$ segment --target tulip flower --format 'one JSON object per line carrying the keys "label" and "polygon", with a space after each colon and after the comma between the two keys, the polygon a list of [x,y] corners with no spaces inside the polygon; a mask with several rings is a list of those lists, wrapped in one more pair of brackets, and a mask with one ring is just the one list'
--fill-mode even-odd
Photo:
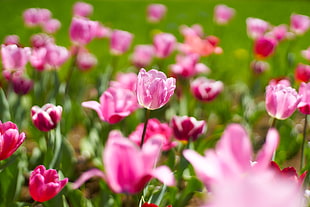
{"label": "tulip flower", "polygon": [[129,49],[133,39],[133,34],[130,33],[126,31],[118,30],[114,30],[111,35],[110,44],[110,50],[113,55],[120,55],[124,53]]}
{"label": "tulip flower", "polygon": [[309,61],[310,61],[310,47],[309,47],[305,50],[303,50],[302,49],[301,54],[303,57],[304,58]]}
{"label": "tulip flower", "polygon": [[222,25],[227,24],[235,14],[235,10],[234,9],[222,4],[218,4],[214,9],[214,20],[217,24]]}
{"label": "tulip flower", "polygon": [[59,180],[59,176],[56,170],[52,169],[48,169],[47,171],[43,165],[39,165],[32,171],[29,180],[29,191],[32,198],[36,201],[40,202],[44,202],[49,200],[56,196],[64,187],[68,182],[68,178],[64,178],[63,180]]}
{"label": "tulip flower", "polygon": [[136,68],[141,68],[146,67],[150,65],[153,59],[154,55],[154,49],[152,45],[136,45],[134,49],[134,52],[132,56],[131,60],[134,66],[138,67]]}
{"label": "tulip flower", "polygon": [[301,113],[306,114],[310,114],[310,83],[308,83],[302,82],[299,88],[299,93],[297,93],[301,96],[301,100],[297,106],[298,109]]}
{"label": "tulip flower", "polygon": [[272,85],[274,86],[280,84],[288,87],[292,85],[291,84],[290,80],[286,77],[277,77],[279,78],[275,78],[270,80],[268,85]]}
{"label": "tulip flower", "polygon": [[137,102],[136,95],[131,91],[127,89],[110,87],[101,95],[99,104],[97,101],[87,101],[82,103],[82,106],[88,108],[95,110],[101,120],[107,122],[111,124],[113,124],[117,123],[129,115],[138,108],[138,104]]}
{"label": "tulip flower", "polygon": [[20,41],[20,39],[18,35],[7,35],[4,40],[4,45],[19,45]]}
{"label": "tulip flower", "polygon": [[269,69],[270,66],[268,62],[263,61],[259,60],[255,60],[253,61],[252,61],[250,66],[254,73],[256,74],[260,74]]}
{"label": "tulip flower", "polygon": [[276,26],[271,29],[272,30],[265,35],[268,36],[269,36],[273,38],[278,42],[290,37],[290,33],[288,31],[288,26],[283,24],[282,25]]}
{"label": "tulip flower", "polygon": [[161,4],[149,4],[147,8],[147,19],[149,22],[156,23],[160,21],[165,16],[167,9],[165,5]]}
{"label": "tulip flower", "polygon": [[42,24],[43,30],[47,33],[51,34],[55,33],[59,30],[61,26],[61,22],[59,20],[55,19],[51,19],[47,21]]}
{"label": "tulip flower", "polygon": [[184,37],[193,35],[196,36],[203,37],[204,32],[203,31],[203,27],[199,24],[195,24],[190,27],[189,27],[185,25],[181,25],[179,28],[180,32]]}
{"label": "tulip flower", "polygon": [[176,87],[176,81],[173,77],[167,78],[165,74],[155,69],[153,69],[147,72],[142,68],[138,74],[137,85],[137,95],[138,103],[142,106],[149,110],[154,110],[160,108],[166,104],[170,99],[173,94]]}
{"label": "tulip flower", "polygon": [[92,54],[87,51],[82,51],[77,54],[76,60],[76,64],[78,68],[79,69],[83,71],[89,70],[97,65],[98,61],[95,55]]}
{"label": "tulip flower", "polygon": [[18,75],[13,75],[11,80],[13,87],[13,89],[16,94],[23,95],[27,94],[32,88],[33,86],[33,81],[22,76]]}
{"label": "tulip flower", "polygon": [[249,37],[253,39],[255,39],[259,37],[261,37],[266,33],[270,26],[270,24],[262,19],[249,17],[249,18],[246,19],[247,31]]}
{"label": "tulip flower", "polygon": [[39,106],[34,106],[31,108],[31,112],[32,120],[33,124],[41,131],[47,132],[55,128],[61,119],[62,109],[62,107],[60,106],[56,106],[52,104],[48,103],[49,104],[46,104],[40,108]]}
{"label": "tulip flower", "polygon": [[9,44],[11,45],[1,45],[1,50],[2,64],[4,69],[7,70],[18,70],[22,71],[25,69],[25,65],[27,64],[31,52],[30,48],[26,47],[24,48],[18,47],[18,46],[14,44]]}
{"label": "tulip flower", "polygon": [[295,69],[295,80],[302,82],[309,82],[310,80],[310,65],[306,65],[306,64],[299,63]]}
{"label": "tulip flower", "polygon": [[297,14],[292,14],[290,20],[290,27],[291,31],[292,31],[298,35],[302,35],[309,30],[310,26],[310,20],[309,16]]}
{"label": "tulip flower", "polygon": [[277,119],[283,120],[291,116],[295,111],[301,99],[301,97],[297,94],[296,90],[288,86],[282,85],[283,84],[278,84],[276,85],[268,85],[266,88],[266,99],[265,97],[266,103],[266,109],[269,115]]}
{"label": "tulip flower", "polygon": [[171,121],[171,127],[173,131],[175,138],[181,141],[195,141],[201,134],[205,133],[206,129],[206,122],[202,120],[203,121],[197,121],[194,117],[182,116],[174,116]]}
{"label": "tulip flower", "polygon": [[110,87],[121,88],[127,89],[135,93],[136,92],[137,78],[137,74],[135,73],[130,72],[128,73],[118,73],[116,76],[116,80],[114,81],[110,81]]}
{"label": "tulip flower", "polygon": [[86,17],[90,16],[93,12],[93,7],[92,5],[85,2],[76,2],[73,7],[73,15],[75,16]]}
{"label": "tulip flower", "polygon": [[96,37],[98,26],[98,22],[89,20],[84,18],[73,17],[70,27],[70,38],[72,42],[83,45],[87,44]]}
{"label": "tulip flower", "polygon": [[197,78],[191,82],[191,91],[192,93],[198,100],[206,102],[214,100],[222,91],[224,87],[223,83],[221,81],[217,81],[205,78],[206,77],[199,77]]}
{"label": "tulip flower", "polygon": [[24,22],[27,26],[32,27],[39,26],[50,19],[51,19],[51,13],[48,9],[34,8],[29,8],[23,12],[23,16]]}
{"label": "tulip flower", "polygon": [[12,155],[20,146],[24,141],[26,137],[24,132],[20,133],[18,131],[18,127],[13,123],[9,121],[9,122],[2,123],[0,120],[0,160],[2,160],[6,159]]}
{"label": "tulip flower", "polygon": [[55,44],[55,42],[54,38],[49,35],[48,35],[44,33],[38,33],[40,34],[35,34],[31,36],[31,40],[30,40],[32,48],[38,49],[36,48],[46,47],[51,44]]}
{"label": "tulip flower", "polygon": [[171,186],[175,183],[172,173],[168,167],[162,166],[155,168],[154,167],[160,155],[161,139],[154,137],[146,142],[141,149],[134,143],[130,140],[124,137],[119,131],[114,130],[110,132],[103,154],[103,163],[105,168],[105,172],[103,172],[98,169],[92,169],[82,174],[78,180],[73,183],[73,188],[77,188],[83,184],[87,180],[94,176],[98,176],[104,179],[112,190],[116,193],[136,194],[142,191],[145,186],[152,178],[156,178],[166,185]]}
{"label": "tulip flower", "polygon": [[262,36],[257,38],[254,43],[254,52],[255,56],[259,59],[264,59],[268,57],[274,53],[277,42],[272,38],[270,38]]}
{"label": "tulip flower", "polygon": [[166,33],[161,33],[154,36],[153,43],[155,51],[155,55],[159,58],[165,58],[169,56],[174,50],[176,46],[176,38],[172,34]]}

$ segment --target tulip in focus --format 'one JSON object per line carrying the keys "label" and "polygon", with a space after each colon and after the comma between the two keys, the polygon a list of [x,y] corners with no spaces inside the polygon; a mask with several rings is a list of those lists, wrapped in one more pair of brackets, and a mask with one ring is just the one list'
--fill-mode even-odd
{"label": "tulip in focus", "polygon": [[87,44],[96,37],[98,26],[98,22],[83,18],[73,17],[70,27],[70,38],[72,42],[83,45]]}
{"label": "tulip in focus", "polygon": [[192,81],[191,84],[191,91],[192,93],[198,100],[206,102],[214,100],[223,90],[224,86],[222,82],[221,81],[217,81],[205,78],[206,77],[199,77]]}
{"label": "tulip in focus", "polygon": [[83,184],[87,180],[94,176],[98,176],[105,180],[111,189],[116,193],[135,194],[141,192],[146,185],[152,178],[156,178],[166,185],[173,186],[175,182],[173,175],[169,168],[166,166],[162,166],[155,168],[154,167],[160,155],[161,144],[161,139],[155,137],[144,143],[143,147],[140,148],[130,140],[124,137],[119,131],[114,130],[110,132],[103,154],[103,164],[105,168],[105,173],[98,169],[92,169],[82,174],[79,179],[74,182],[73,188],[77,188]]}
{"label": "tulip in focus", "polygon": [[130,33],[126,31],[118,30],[114,30],[111,35],[110,44],[110,50],[113,55],[121,55],[129,50],[130,47],[133,39],[133,34]]}
{"label": "tulip in focus", "polygon": [[110,87],[101,95],[100,99],[100,103],[96,101],[87,101],[82,103],[82,106],[88,108],[95,110],[101,120],[107,122],[111,124],[113,124],[117,123],[129,115],[138,108],[138,104],[137,102],[136,95],[131,91],[127,89]]}
{"label": "tulip in focus", "polygon": [[288,86],[282,85],[283,84],[279,84],[275,85],[268,85],[266,88],[266,95],[265,99],[266,109],[269,115],[277,119],[283,120],[291,116],[295,111],[301,99],[301,97],[297,94],[296,90]]}
{"label": "tulip in focus", "polygon": [[309,16],[297,14],[292,14],[290,20],[290,27],[291,31],[292,31],[298,35],[302,35],[309,30],[310,26],[310,20]]}
{"label": "tulip in focus", "polygon": [[149,66],[151,63],[153,59],[154,55],[154,49],[152,45],[136,45],[134,49],[134,51],[132,56],[131,61],[135,67],[139,68],[143,68]]}
{"label": "tulip in focus", "polygon": [[296,81],[305,82],[309,82],[310,80],[310,65],[306,65],[306,64],[299,63],[295,69],[295,79]]}
{"label": "tulip in focus", "polygon": [[262,37],[267,31],[270,27],[270,24],[262,19],[249,17],[249,18],[246,19],[247,31],[248,36],[253,39],[257,39],[258,37]]}
{"label": "tulip in focus", "polygon": [[274,53],[277,44],[276,40],[275,40],[272,38],[262,36],[262,37],[257,38],[254,42],[254,52],[255,56],[259,59],[264,59],[268,57]]}
{"label": "tulip in focus", "polygon": [[151,69],[151,70],[147,72],[142,68],[138,74],[137,85],[137,95],[138,103],[145,108],[150,110],[154,110],[160,108],[166,104],[170,99],[173,94],[176,87],[176,81],[173,77],[167,78],[165,74],[155,69]]}
{"label": "tulip in focus", "polygon": [[235,14],[235,10],[234,9],[222,4],[218,5],[214,8],[214,20],[216,23],[220,25],[224,25],[228,23]]}
{"label": "tulip in focus", "polygon": [[56,106],[52,104],[48,103],[49,104],[46,104],[40,108],[39,106],[34,106],[31,108],[31,112],[32,120],[33,124],[41,131],[47,132],[55,128],[61,119],[62,109],[62,107],[60,106]]}
{"label": "tulip in focus", "polygon": [[20,146],[24,141],[26,137],[24,132],[20,133],[18,131],[18,127],[13,123],[9,121],[9,122],[2,123],[0,120],[0,160],[2,160],[6,159],[12,155]]}
{"label": "tulip in focus", "polygon": [[299,95],[301,96],[301,100],[297,106],[298,109],[301,113],[306,114],[310,114],[310,83],[308,83],[302,82],[299,88]]}
{"label": "tulip in focus", "polygon": [[52,169],[48,169],[47,171],[43,165],[39,165],[32,171],[29,180],[29,191],[31,196],[35,201],[40,202],[44,202],[49,200],[56,196],[64,187],[68,182],[68,178],[64,178],[63,180],[59,180],[59,176],[56,170]]}
{"label": "tulip in focus", "polygon": [[86,17],[90,16],[93,12],[93,7],[92,5],[85,2],[76,2],[73,7],[73,15],[75,16]]}
{"label": "tulip in focus", "polygon": [[162,20],[165,15],[167,11],[167,9],[165,5],[161,4],[150,4],[147,8],[147,19],[149,22],[156,23]]}
{"label": "tulip in focus", "polygon": [[174,35],[167,33],[161,33],[154,36],[153,43],[155,51],[155,55],[159,58],[167,58],[174,50],[176,46],[176,41],[177,41]]}

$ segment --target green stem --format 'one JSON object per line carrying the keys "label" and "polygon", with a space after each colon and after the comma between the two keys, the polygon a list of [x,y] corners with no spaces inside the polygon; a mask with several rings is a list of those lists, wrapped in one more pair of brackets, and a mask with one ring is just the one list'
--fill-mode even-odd
{"label": "green stem", "polygon": [[79,52],[79,46],[76,51],[72,56],[72,60],[71,65],[70,65],[68,74],[66,78],[65,94],[64,97],[67,97],[68,94],[70,81],[74,70],[76,67],[76,62],[77,56]]}
{"label": "green stem", "polygon": [[140,148],[142,148],[144,141],[147,127],[148,121],[150,117],[150,113],[151,111],[147,109],[145,109],[145,119],[143,131],[140,145]]}
{"label": "green stem", "polygon": [[304,162],[304,150],[306,141],[306,137],[307,121],[307,115],[306,113],[305,118],[303,133],[303,139],[301,147],[301,151],[300,166],[300,172],[303,168]]}

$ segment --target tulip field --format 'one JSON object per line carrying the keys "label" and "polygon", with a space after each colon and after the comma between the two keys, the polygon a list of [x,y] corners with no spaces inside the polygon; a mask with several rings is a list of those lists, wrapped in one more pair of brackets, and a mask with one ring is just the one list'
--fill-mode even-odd
{"label": "tulip field", "polygon": [[301,0],[267,1],[170,0],[162,1],[130,0],[59,1],[15,0],[0,0],[0,39],[1,43],[0,64],[0,207],[221,207],[310,207],[310,117],[310,2]]}

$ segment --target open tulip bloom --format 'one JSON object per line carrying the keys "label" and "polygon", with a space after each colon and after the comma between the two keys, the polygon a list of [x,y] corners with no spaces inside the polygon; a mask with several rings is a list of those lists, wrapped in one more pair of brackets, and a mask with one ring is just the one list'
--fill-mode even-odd
{"label": "open tulip bloom", "polygon": [[118,131],[115,130],[110,132],[103,154],[103,161],[105,173],[98,169],[92,169],[82,174],[80,178],[73,183],[73,188],[77,188],[83,184],[87,180],[94,176],[98,176],[105,180],[111,189],[116,193],[135,194],[141,192],[146,185],[152,178],[156,178],[160,181],[169,186],[174,185],[174,178],[172,173],[168,167],[162,166],[155,168],[156,163],[160,155],[160,151],[162,143],[161,139],[155,138],[151,139],[144,143],[143,147],[141,149],[134,143],[125,137]]}

